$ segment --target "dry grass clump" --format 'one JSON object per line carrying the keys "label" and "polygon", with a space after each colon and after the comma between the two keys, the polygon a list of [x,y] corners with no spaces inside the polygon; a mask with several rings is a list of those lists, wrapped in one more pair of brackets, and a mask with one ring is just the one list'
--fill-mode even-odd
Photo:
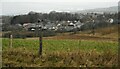
{"label": "dry grass clump", "polygon": [[107,67],[105,66],[110,67],[116,67],[117,65],[117,55],[119,54],[112,53],[112,52],[108,50],[108,51],[102,53],[98,52],[95,50],[91,50],[90,52],[80,51],[65,52],[61,51],[49,52],[43,52],[43,55],[42,56],[38,56],[38,54],[36,53],[31,52],[33,51],[29,51],[25,48],[11,48],[13,49],[4,50],[3,53],[2,58],[3,56],[3,67],[22,67],[20,66],[25,67]]}

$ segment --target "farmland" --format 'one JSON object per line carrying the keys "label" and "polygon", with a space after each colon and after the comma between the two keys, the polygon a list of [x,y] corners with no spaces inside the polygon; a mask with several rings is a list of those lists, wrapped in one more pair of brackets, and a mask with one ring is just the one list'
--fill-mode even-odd
{"label": "farmland", "polygon": [[118,64],[118,42],[117,37],[118,39],[118,34],[117,27],[115,26],[110,28],[96,29],[96,33],[94,36],[89,30],[84,32],[78,32],[77,34],[67,33],[58,33],[57,36],[45,37],[43,37],[43,49],[42,56],[40,56],[38,55],[39,43],[38,37],[28,38],[24,39],[18,38],[13,38],[12,48],[10,48],[10,39],[6,38],[2,38],[2,60],[2,66],[5,67],[44,67],[116,67]]}
{"label": "farmland", "polygon": [[117,66],[118,47],[118,43],[117,40],[112,40],[108,39],[102,40],[90,39],[92,40],[84,39],[68,39],[64,37],[66,39],[59,39],[64,36],[59,36],[55,37],[49,37],[43,38],[43,52],[41,57],[39,56],[38,55],[39,43],[38,38],[34,38],[20,39],[13,39],[13,46],[11,49],[9,46],[9,39],[5,38],[2,39],[3,43],[2,41],[3,55],[2,54],[3,59],[3,63],[2,61],[4,67],[15,67],[19,66],[28,67],[50,67],[48,66],[57,67],[99,67],[103,66],[112,67],[110,66],[114,67]]}
{"label": "farmland", "polygon": [[116,67],[118,64],[118,33],[116,25],[110,28],[96,29],[96,34],[94,35],[89,31],[79,32],[75,34],[69,33],[58,33],[57,36],[45,37],[43,37],[43,49],[42,56],[39,56],[38,53],[39,45],[39,41],[38,37],[28,38],[23,39],[19,38],[13,38],[12,43],[12,48],[10,48],[10,39],[6,38],[2,38],[2,60],[2,66],[5,67],[44,67]]}

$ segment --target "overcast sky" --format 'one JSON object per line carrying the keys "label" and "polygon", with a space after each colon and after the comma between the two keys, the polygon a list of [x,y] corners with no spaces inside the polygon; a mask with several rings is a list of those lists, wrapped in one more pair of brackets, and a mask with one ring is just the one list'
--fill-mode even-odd
{"label": "overcast sky", "polygon": [[26,14],[31,11],[40,12],[49,12],[53,10],[58,11],[75,11],[87,9],[102,8],[114,6],[117,6],[118,5],[118,1],[120,0],[1,0],[0,5],[0,9],[1,7],[0,11],[3,11],[1,12],[0,12],[0,16],[1,14],[4,15],[13,15]]}

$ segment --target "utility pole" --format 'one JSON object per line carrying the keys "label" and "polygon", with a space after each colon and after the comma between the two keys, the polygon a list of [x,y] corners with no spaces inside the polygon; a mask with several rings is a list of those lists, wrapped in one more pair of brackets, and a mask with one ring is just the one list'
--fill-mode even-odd
{"label": "utility pole", "polygon": [[[38,27],[39,39],[39,54],[41,57],[42,53],[42,24],[43,20],[38,20]],[[41,26],[40,27],[40,25],[41,25]]]}

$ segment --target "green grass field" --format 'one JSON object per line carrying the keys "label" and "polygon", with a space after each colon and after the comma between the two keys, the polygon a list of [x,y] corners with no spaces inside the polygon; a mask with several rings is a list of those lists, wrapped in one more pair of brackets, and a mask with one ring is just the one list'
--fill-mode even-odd
{"label": "green grass field", "polygon": [[118,48],[118,42],[116,41],[107,41],[83,40],[71,40],[67,39],[59,40],[52,39],[48,40],[43,40],[43,52],[42,57],[40,57],[38,56],[39,42],[37,39],[13,39],[13,48],[10,48],[9,46],[9,42],[10,40],[6,38],[5,40],[5,38],[3,39],[2,40],[3,57],[3,66],[8,67],[12,66],[13,67],[21,66],[26,67],[40,67],[44,66],[46,67],[50,66],[55,67],[60,67],[58,66],[64,67],[68,66],[69,67],[91,67],[108,66],[117,66],[117,58],[118,52],[117,54]]}
{"label": "green grass field", "polygon": [[[76,50],[77,51],[81,50],[89,52],[91,50],[96,49],[96,51],[103,52],[108,50],[112,50],[113,52],[117,52],[118,50],[117,45],[118,47],[118,42],[112,41],[101,41],[87,40],[66,40],[68,39],[60,40],[54,40],[50,39],[52,40],[43,40],[43,53],[46,52],[61,51],[67,51],[65,52],[74,51]],[[37,51],[39,48],[39,41],[37,40],[20,39],[13,39],[13,48],[22,47],[27,48],[29,50]],[[7,39],[3,39],[2,42],[3,40],[2,48],[3,46],[3,50],[9,48],[9,41],[11,40]]]}

